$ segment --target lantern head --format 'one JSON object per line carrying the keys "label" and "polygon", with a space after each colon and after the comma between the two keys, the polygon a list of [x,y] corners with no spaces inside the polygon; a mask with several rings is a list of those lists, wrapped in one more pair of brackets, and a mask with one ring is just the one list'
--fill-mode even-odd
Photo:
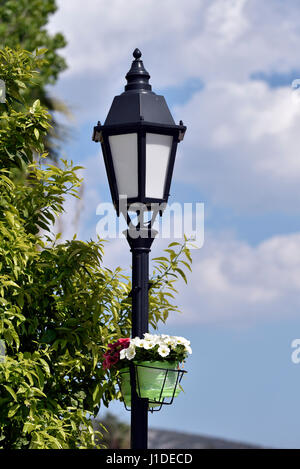
{"label": "lantern head", "polygon": [[101,144],[112,200],[119,216],[121,202],[126,199],[126,208],[142,205],[148,210],[152,210],[154,204],[165,205],[168,200],[177,148],[178,143],[183,139],[186,129],[182,122],[176,125],[163,96],[156,95],[152,90],[149,82],[150,76],[144,67],[139,49],[135,49],[133,53],[134,59],[130,71],[126,74],[127,83],[125,90],[121,95],[115,97],[105,122],[94,127],[93,140]]}

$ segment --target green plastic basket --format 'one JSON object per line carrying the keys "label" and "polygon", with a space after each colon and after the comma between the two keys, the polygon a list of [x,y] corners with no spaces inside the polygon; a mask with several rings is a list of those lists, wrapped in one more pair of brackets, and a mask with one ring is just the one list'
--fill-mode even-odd
{"label": "green plastic basket", "polygon": [[[179,381],[178,362],[158,361],[153,362],[149,361],[142,361],[144,362],[133,363],[135,368],[136,386],[136,391],[139,397],[149,399],[149,407],[152,407],[160,405],[167,399],[177,397],[180,392]],[[120,386],[125,405],[130,407],[131,403],[130,369],[127,367],[120,370]]]}

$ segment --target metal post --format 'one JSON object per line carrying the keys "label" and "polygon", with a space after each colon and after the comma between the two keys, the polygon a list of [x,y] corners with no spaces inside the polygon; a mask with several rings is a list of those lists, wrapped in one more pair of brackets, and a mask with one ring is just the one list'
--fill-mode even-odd
{"label": "metal post", "polygon": [[[148,237],[142,237],[134,238],[130,237],[130,230],[127,231],[127,239],[131,248],[132,256],[132,337],[138,337],[142,338],[144,333],[148,332],[148,301],[149,267],[149,252],[156,233],[154,230],[147,230]],[[131,449],[147,449],[148,431],[148,399],[143,399],[139,398],[136,392],[135,373],[133,365],[131,368]],[[146,234],[146,230],[141,229],[139,234]]]}

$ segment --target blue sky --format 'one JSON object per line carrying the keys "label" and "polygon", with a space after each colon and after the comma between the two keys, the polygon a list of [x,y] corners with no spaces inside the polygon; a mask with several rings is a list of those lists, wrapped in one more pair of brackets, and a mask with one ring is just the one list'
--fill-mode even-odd
{"label": "blue sky", "polygon": [[[189,0],[183,4],[178,0],[147,1],[101,0],[85,0],[84,5],[78,0],[58,0],[59,9],[50,22],[49,31],[63,31],[69,46],[62,52],[70,66],[50,93],[68,103],[73,115],[69,140],[63,147],[62,155],[84,166],[83,200],[79,206],[68,200],[61,225],[67,238],[77,232],[81,239],[94,238],[97,221],[96,208],[99,203],[110,200],[100,147],[91,141],[92,126],[99,120],[104,121],[114,96],[122,92],[135,47],[142,49],[145,68],[150,72],[153,91],[164,95],[176,120],[182,119],[188,128],[176,162],[170,202],[203,202],[205,206],[205,243],[201,249],[193,251],[194,267],[187,286],[181,284],[178,301],[184,314],[172,318],[162,331],[191,338],[194,354],[187,364],[188,374],[185,380],[185,395],[178,397],[175,405],[149,417],[152,426],[212,435],[276,447],[300,447],[298,434],[300,366],[291,362],[291,341],[300,336],[300,161],[299,154],[300,92],[291,88],[292,81],[300,77],[300,5],[296,1],[268,0]],[[126,240],[116,239],[108,244],[105,261],[108,265],[128,268],[131,262]],[[153,244],[153,256],[158,255],[165,245],[161,240]],[[129,418],[120,404],[111,407],[123,419]],[[79,220],[73,215],[80,212]]]}

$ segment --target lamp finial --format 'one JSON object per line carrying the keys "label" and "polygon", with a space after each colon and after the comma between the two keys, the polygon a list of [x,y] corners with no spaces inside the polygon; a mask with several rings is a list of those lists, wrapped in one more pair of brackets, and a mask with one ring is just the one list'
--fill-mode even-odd
{"label": "lamp finial", "polygon": [[133,57],[137,60],[140,59],[140,58],[142,55],[141,51],[137,48],[136,48],[133,53]]}
{"label": "lamp finial", "polygon": [[133,56],[135,60],[133,60],[130,71],[126,74],[127,84],[125,87],[125,92],[151,92],[151,86],[149,83],[150,76],[145,68],[141,59],[142,53],[137,47],[133,52]]}

